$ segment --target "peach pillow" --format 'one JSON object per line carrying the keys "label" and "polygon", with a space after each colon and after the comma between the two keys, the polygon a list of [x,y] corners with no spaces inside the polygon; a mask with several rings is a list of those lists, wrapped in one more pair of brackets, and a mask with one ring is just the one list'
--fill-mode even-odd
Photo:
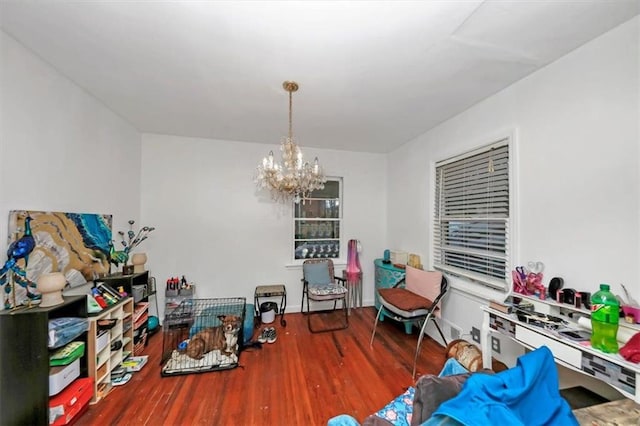
{"label": "peach pillow", "polygon": [[[440,293],[440,287],[442,279],[442,273],[439,271],[426,271],[414,268],[408,265],[407,265],[405,278],[406,284],[405,288],[431,301],[434,301]],[[434,315],[440,317],[441,306],[441,301],[437,305],[438,309],[435,310]]]}

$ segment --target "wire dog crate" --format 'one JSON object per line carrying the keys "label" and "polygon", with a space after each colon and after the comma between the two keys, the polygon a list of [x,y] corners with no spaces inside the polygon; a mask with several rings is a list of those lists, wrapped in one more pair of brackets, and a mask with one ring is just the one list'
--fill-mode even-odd
{"label": "wire dog crate", "polygon": [[174,309],[166,313],[163,325],[163,343],[161,376],[167,376],[223,370],[237,367],[243,340],[243,330],[246,302],[246,298],[218,298],[214,299],[185,299]]}

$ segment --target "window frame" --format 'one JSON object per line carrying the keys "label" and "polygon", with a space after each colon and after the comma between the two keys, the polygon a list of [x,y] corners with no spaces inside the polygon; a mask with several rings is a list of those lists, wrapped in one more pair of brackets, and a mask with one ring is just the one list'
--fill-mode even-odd
{"label": "window frame", "polygon": [[[516,210],[517,206],[515,189],[517,176],[515,164],[516,153],[515,132],[502,133],[494,137],[485,139],[493,142],[482,144],[458,154],[431,163],[432,179],[430,202],[430,212],[431,216],[430,227],[431,267],[458,278],[463,282],[474,285],[479,288],[507,293],[511,287],[511,273],[513,261],[516,257],[517,241],[517,230],[515,224]],[[440,253],[444,256],[445,250],[439,243],[439,227],[442,226],[443,219],[437,210],[438,202],[437,174],[439,168],[487,152],[498,147],[506,146],[508,151],[508,171],[507,175],[508,183],[508,202],[509,210],[508,217],[504,220],[505,225],[504,236],[505,236],[504,277],[497,278],[445,264],[440,262]],[[491,218],[479,218],[478,223],[483,220],[487,223]]]}
{"label": "window frame", "polygon": [[[290,241],[291,241],[291,266],[300,265],[306,260],[311,258],[296,258],[296,241],[303,240],[313,240],[310,238],[296,238],[296,223],[301,220],[310,221],[334,221],[338,222],[339,238],[320,238],[317,240],[338,240],[338,255],[335,257],[327,257],[333,260],[334,265],[342,263],[344,249],[343,244],[344,228],[343,230],[344,220],[344,204],[343,200],[344,188],[344,181],[343,177],[335,176],[326,176],[327,182],[333,181],[338,183],[338,195],[337,199],[339,208],[339,213],[337,218],[305,217],[296,217],[296,204],[292,201],[292,229]],[[324,257],[313,257],[313,259],[319,259]],[[306,200],[314,200],[313,196]],[[299,204],[302,205],[304,201],[301,200]]]}

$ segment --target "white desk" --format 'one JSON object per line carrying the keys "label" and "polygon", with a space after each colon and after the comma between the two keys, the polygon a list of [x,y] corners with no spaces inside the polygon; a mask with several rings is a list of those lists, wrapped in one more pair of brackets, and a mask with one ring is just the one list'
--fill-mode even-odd
{"label": "white desk", "polygon": [[507,314],[485,307],[483,310],[482,339],[483,366],[491,369],[491,362],[492,352],[490,340],[490,333],[498,333],[509,338],[523,346],[533,350],[545,344],[551,350],[557,363],[571,369],[596,378],[610,385],[627,397],[640,403],[640,365],[628,362],[618,354],[606,354],[592,348],[588,343],[582,344],[559,336],[553,332],[530,324],[520,322],[514,314]]}

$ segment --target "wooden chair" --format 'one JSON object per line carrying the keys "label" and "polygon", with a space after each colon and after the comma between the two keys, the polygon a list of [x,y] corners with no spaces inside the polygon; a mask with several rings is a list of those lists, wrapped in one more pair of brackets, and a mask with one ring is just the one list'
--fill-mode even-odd
{"label": "wooden chair", "polygon": [[[304,303],[306,298],[307,304],[307,308],[306,312],[309,330],[314,333],[339,330],[348,328],[348,315],[346,297],[348,290],[345,285],[345,279],[335,276],[333,263],[331,259],[308,259],[303,262],[303,287],[301,312],[304,313]],[[342,302],[342,308],[344,312],[344,322],[335,327],[332,327],[320,329],[312,327],[311,315],[318,314],[335,312],[338,300]],[[333,301],[333,309],[315,310],[310,310],[310,301],[324,302]]]}
{"label": "wooden chair", "polygon": [[435,318],[440,317],[442,299],[447,294],[448,284],[446,277],[440,271],[425,271],[406,266],[406,277],[391,288],[382,288],[378,289],[380,305],[374,324],[370,345],[372,346],[376,331],[377,324],[384,308],[385,315],[400,322],[416,322],[420,330],[417,343],[413,366],[412,378],[415,377],[417,358],[427,325],[432,319],[446,347],[447,341]]}

